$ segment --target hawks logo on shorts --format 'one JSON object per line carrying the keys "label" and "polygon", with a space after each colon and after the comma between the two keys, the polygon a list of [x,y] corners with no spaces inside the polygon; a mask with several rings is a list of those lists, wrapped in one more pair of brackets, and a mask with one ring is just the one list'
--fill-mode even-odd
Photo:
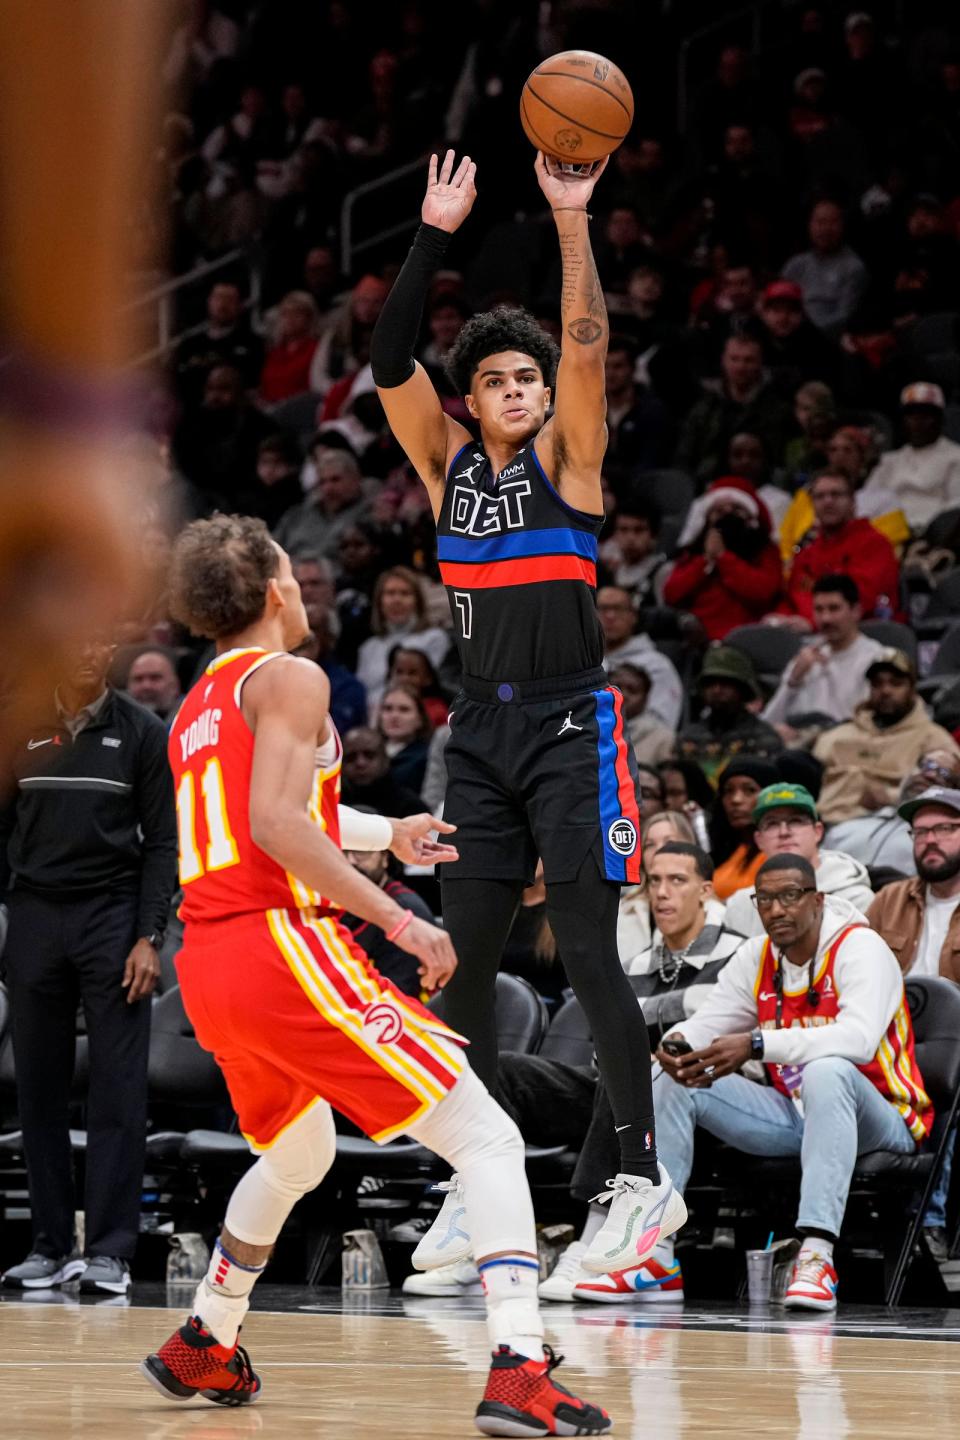
{"label": "hawks logo on shorts", "polygon": [[364,1032],[369,1033],[378,1044],[391,1044],[399,1040],[404,1030],[403,1020],[396,1007],[388,1003],[381,1002],[369,1006],[363,1017]]}

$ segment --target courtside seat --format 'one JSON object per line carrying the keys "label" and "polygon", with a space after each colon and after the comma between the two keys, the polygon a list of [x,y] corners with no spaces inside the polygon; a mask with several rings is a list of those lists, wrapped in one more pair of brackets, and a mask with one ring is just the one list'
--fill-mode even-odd
{"label": "courtside seat", "polygon": [[[937,1114],[932,1137],[920,1151],[906,1155],[880,1151],[859,1156],[851,1183],[850,1200],[866,1200],[882,1217],[881,1236],[888,1259],[884,1302],[891,1306],[899,1303],[927,1205],[943,1169],[948,1139],[957,1121],[960,1104],[960,987],[947,980],[931,977],[907,978],[905,989],[914,1027],[917,1062]],[[793,1203],[800,1174],[798,1161],[788,1158],[748,1157],[726,1145],[709,1146],[705,1145],[689,1191],[718,1188],[724,1200],[752,1210],[758,1209],[758,1195]],[[698,1149],[701,1145],[702,1132],[698,1132]]]}

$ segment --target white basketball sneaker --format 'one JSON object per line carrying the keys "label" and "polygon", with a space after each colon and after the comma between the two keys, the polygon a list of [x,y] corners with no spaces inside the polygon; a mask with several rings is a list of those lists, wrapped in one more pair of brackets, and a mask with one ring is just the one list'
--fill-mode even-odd
{"label": "white basketball sneaker", "polygon": [[597,1203],[609,1203],[610,1210],[604,1225],[594,1238],[582,1259],[583,1269],[594,1274],[606,1274],[637,1267],[652,1254],[657,1244],[677,1231],[687,1220],[687,1208],[661,1163],[659,1167],[660,1184],[656,1186],[648,1179],[621,1173],[607,1183],[607,1190],[594,1198]]}
{"label": "white basketball sneaker", "polygon": [[444,1201],[436,1218],[413,1252],[412,1263],[416,1270],[426,1271],[448,1266],[472,1256],[472,1241],[466,1226],[466,1210],[461,1179],[454,1173],[449,1180],[441,1182],[432,1187],[434,1191],[445,1192]]}
{"label": "white basketball sneaker", "polygon": [[587,1248],[586,1243],[579,1241],[572,1241],[564,1250],[547,1279],[541,1282],[538,1287],[538,1294],[541,1299],[559,1302],[570,1302],[573,1298],[574,1287],[580,1279],[593,1278],[582,1271],[581,1260]]}
{"label": "white basketball sneaker", "polygon": [[402,1285],[402,1292],[407,1295],[442,1297],[480,1293],[482,1288],[480,1274],[472,1259],[442,1266],[423,1273],[414,1272],[405,1279]]}

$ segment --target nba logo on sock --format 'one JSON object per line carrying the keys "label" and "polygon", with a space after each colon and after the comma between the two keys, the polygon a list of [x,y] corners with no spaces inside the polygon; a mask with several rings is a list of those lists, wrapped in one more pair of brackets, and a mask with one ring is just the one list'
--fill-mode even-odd
{"label": "nba logo on sock", "polygon": [[620,817],[609,826],[608,833],[608,840],[611,846],[617,853],[625,856],[633,854],[637,844],[637,833],[636,828],[631,820],[625,817]]}
{"label": "nba logo on sock", "polygon": [[647,1152],[653,1149],[653,1138],[652,1134],[649,1130],[644,1133],[644,1147]]}

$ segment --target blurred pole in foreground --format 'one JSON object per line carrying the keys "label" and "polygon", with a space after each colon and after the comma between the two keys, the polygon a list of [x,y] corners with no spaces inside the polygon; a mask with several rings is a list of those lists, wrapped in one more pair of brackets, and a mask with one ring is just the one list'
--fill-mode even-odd
{"label": "blurred pole in foreground", "polygon": [[140,484],[129,451],[116,443],[131,417],[126,413],[119,370],[131,357],[131,337],[121,308],[128,297],[130,236],[149,199],[161,38],[158,22],[165,7],[147,0],[5,0],[0,7],[0,690],[0,756],[29,715],[47,707],[67,656],[91,633],[107,630],[136,603]]}

